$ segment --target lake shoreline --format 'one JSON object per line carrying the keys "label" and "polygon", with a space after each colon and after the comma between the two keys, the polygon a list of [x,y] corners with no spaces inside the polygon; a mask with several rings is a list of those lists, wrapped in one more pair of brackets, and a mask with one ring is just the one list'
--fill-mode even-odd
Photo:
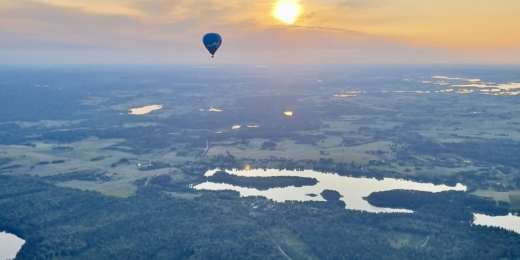
{"label": "lake shoreline", "polygon": [[[262,196],[278,202],[295,201],[327,201],[319,194],[324,190],[333,190],[338,191],[346,205],[345,209],[352,210],[357,210],[375,213],[413,213],[414,211],[406,209],[386,208],[373,206],[366,201],[366,197],[375,192],[395,190],[413,190],[429,192],[458,191],[467,191],[467,187],[459,183],[452,187],[444,185],[437,185],[430,183],[424,183],[401,179],[387,178],[380,179],[363,177],[349,177],[336,174],[318,172],[313,170],[296,171],[273,169],[265,169],[241,170],[237,169],[229,170],[225,170],[228,174],[232,176],[256,178],[279,177],[288,177],[311,178],[318,180],[318,184],[311,186],[295,187],[293,186],[272,188],[267,190],[261,190],[253,188],[237,186],[226,183],[220,183],[212,182],[210,177],[223,170],[220,169],[208,170],[204,175],[209,178],[208,181],[192,186],[194,190],[215,190],[213,191],[231,190],[239,192],[241,197],[256,196]],[[492,217],[484,214],[473,213],[475,220],[473,224],[485,226],[491,226],[508,229],[520,234],[520,217],[513,215]],[[508,222],[500,221],[504,218],[508,218]],[[312,194],[315,196],[308,196]]]}
{"label": "lake shoreline", "polygon": [[0,233],[0,259],[14,259],[19,251],[25,243],[25,240],[22,239],[13,234],[8,233],[4,231]]}

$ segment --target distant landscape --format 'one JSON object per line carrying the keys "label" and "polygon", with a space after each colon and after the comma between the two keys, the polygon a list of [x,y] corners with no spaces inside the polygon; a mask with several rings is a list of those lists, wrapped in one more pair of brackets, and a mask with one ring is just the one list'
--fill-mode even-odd
{"label": "distant landscape", "polygon": [[[200,69],[193,66],[167,66],[86,68],[82,67],[0,67],[0,230],[26,240],[16,259],[344,259],[390,259],[511,259],[520,259],[520,222],[515,230],[473,224],[475,214],[518,217],[520,207],[520,68],[513,66],[466,68],[462,66],[441,67],[431,66],[278,66],[274,67],[230,66]],[[275,193],[288,189],[306,189],[321,184],[318,175],[289,174],[277,176],[247,176],[247,172],[254,169],[300,172],[311,171],[346,177],[381,180],[390,179],[465,188],[432,192],[400,189],[372,192],[363,199],[373,207],[402,209],[402,212],[373,213],[349,209],[348,192],[330,189],[308,193],[306,201],[281,201],[259,196],[245,196],[239,188]],[[229,190],[193,188],[203,184],[220,184],[238,188]]]}

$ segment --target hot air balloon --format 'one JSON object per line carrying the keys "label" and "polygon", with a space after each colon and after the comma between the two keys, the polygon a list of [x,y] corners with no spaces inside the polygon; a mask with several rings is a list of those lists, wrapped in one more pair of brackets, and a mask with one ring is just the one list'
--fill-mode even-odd
{"label": "hot air balloon", "polygon": [[220,46],[222,42],[222,39],[220,35],[216,33],[209,33],[203,36],[203,43],[207,50],[209,51],[213,58],[214,55]]}

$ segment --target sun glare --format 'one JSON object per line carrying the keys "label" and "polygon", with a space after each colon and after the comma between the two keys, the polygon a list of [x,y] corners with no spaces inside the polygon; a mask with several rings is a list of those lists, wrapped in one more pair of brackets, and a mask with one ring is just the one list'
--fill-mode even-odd
{"label": "sun glare", "polygon": [[274,17],[278,18],[278,19],[287,24],[291,24],[294,23],[298,16],[300,11],[300,8],[296,0],[280,0],[276,6],[274,14]]}

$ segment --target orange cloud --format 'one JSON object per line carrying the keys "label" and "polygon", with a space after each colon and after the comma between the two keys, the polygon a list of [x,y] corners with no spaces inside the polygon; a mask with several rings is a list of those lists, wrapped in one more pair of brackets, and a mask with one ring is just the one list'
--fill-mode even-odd
{"label": "orange cloud", "polygon": [[520,17],[517,12],[520,8],[520,1],[501,0],[493,1],[481,0],[463,1],[439,0],[423,0],[419,1],[399,0],[388,1],[384,0],[367,0],[361,4],[357,1],[344,1],[337,5],[333,5],[334,1],[329,1],[329,5],[323,5],[323,1],[309,0],[308,15],[307,19],[302,16],[301,23],[306,25],[338,27],[397,40],[404,43],[422,46],[448,48],[474,48],[478,49],[489,48],[520,48],[520,27],[515,25],[520,24]]}
{"label": "orange cloud", "polygon": [[224,44],[218,54],[228,52],[229,62],[239,62],[260,57],[267,60],[284,61],[357,62],[361,61],[380,62],[419,62],[465,61],[476,62],[520,62],[520,26],[520,16],[516,15],[515,10],[520,10],[520,2],[505,0],[488,1],[482,0],[467,1],[429,0],[416,1],[402,0],[300,0],[301,14],[293,25],[286,25],[272,16],[273,8],[279,0],[230,0],[226,1],[206,0],[80,0],[46,0],[22,1],[0,0],[0,50],[27,48],[36,49],[97,49],[135,52],[174,53],[177,61],[200,55],[201,60],[207,58],[200,44],[200,38],[205,32],[216,31],[224,35]]}

